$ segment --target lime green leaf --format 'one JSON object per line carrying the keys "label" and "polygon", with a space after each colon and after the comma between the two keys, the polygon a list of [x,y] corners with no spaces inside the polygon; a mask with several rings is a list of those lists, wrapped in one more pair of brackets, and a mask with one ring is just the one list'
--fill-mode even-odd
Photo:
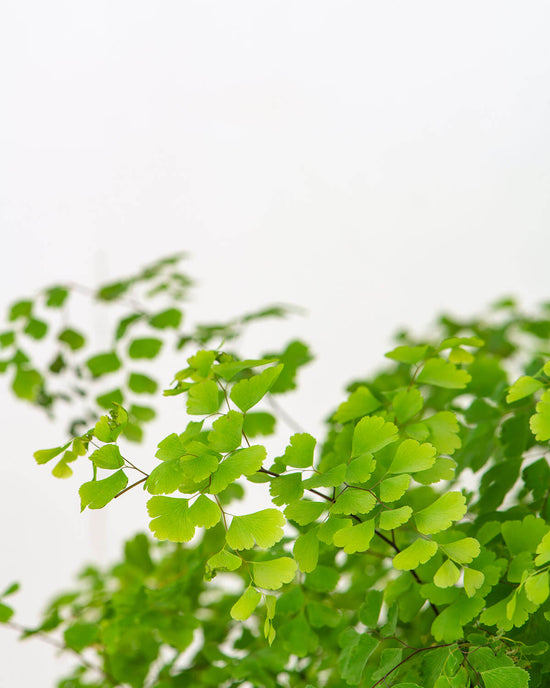
{"label": "lime green leaf", "polygon": [[227,533],[226,539],[229,546],[235,550],[250,549],[256,544],[262,548],[269,548],[281,539],[284,535],[283,528],[285,521],[284,517],[277,509],[266,509],[258,512],[242,516],[234,516]]}
{"label": "lime green leaf", "polygon": [[[434,637],[438,642],[441,641],[448,643],[462,638],[464,634],[463,627],[478,615],[484,606],[484,600],[476,597],[470,599],[461,597],[441,612],[436,618],[432,624],[431,630]],[[475,656],[475,652],[469,656]]]}
{"label": "lime green leaf", "polygon": [[317,527],[317,536],[320,541],[332,546],[334,534],[341,529],[352,525],[352,520],[347,518],[341,518],[333,516],[329,516],[329,518]]}
{"label": "lime green leaf", "polygon": [[[347,466],[345,477],[346,482],[351,483],[361,483],[367,481],[374,470],[376,464],[372,454],[367,453],[352,460]],[[337,486],[341,483],[337,483],[333,486]]]}
{"label": "lime green leaf", "polygon": [[276,423],[276,419],[272,414],[265,412],[250,412],[245,415],[243,425],[243,430],[249,439],[259,436],[265,436],[273,434]]}
{"label": "lime green leaf", "polygon": [[271,394],[280,394],[291,390],[296,389],[296,377],[298,368],[314,360],[307,345],[300,341],[291,341],[286,347],[285,350],[278,354],[274,354],[283,366],[281,374],[271,388]]}
{"label": "lime green leaf", "polygon": [[256,608],[261,600],[261,594],[256,589],[251,586],[249,586],[238,600],[232,607],[230,611],[230,614],[233,619],[243,621],[249,618]]}
{"label": "lime green leaf", "polygon": [[31,337],[37,340],[42,339],[46,334],[48,330],[48,326],[46,322],[34,318],[30,318],[24,329],[24,332]]}
{"label": "lime green leaf", "polygon": [[98,405],[107,410],[111,408],[114,403],[121,404],[123,403],[123,396],[121,390],[117,388],[117,389],[111,391],[96,397],[96,401]]}
{"label": "lime green leaf", "polygon": [[232,360],[224,360],[222,361],[214,367],[214,374],[218,377],[220,377],[226,381],[230,381],[239,373],[245,370],[266,365],[275,362],[277,358],[264,358],[262,359]]}
{"label": "lime green leaf", "polygon": [[281,458],[282,462],[290,466],[300,468],[306,468],[312,465],[316,440],[312,436],[307,433],[299,433],[293,435],[290,439],[290,444],[286,449],[284,454]]}
{"label": "lime green leaf", "polygon": [[361,386],[352,392],[348,400],[342,403],[334,415],[334,421],[341,423],[345,423],[367,415],[381,406],[380,402],[373,395],[368,388]]}
{"label": "lime green leaf", "polygon": [[155,338],[139,338],[133,340],[130,344],[128,351],[129,357],[133,359],[154,359],[159,353],[163,344],[162,340]]}
{"label": "lime green leaf", "polygon": [[111,444],[106,444],[95,451],[89,456],[90,460],[99,468],[109,469],[112,470],[120,468],[124,465],[124,460],[117,445]]}
{"label": "lime green leaf", "polygon": [[468,537],[441,545],[441,548],[450,559],[460,564],[469,564],[480,554],[480,543],[474,538]]}
{"label": "lime green leaf", "polygon": [[284,365],[280,364],[279,365],[269,368],[261,373],[250,378],[239,381],[233,387],[230,394],[230,398],[238,407],[241,411],[245,412],[257,404],[270,389],[282,371]]}
{"label": "lime green leaf", "polygon": [[458,521],[463,517],[466,512],[466,498],[459,492],[448,492],[440,497],[429,506],[419,512],[415,516],[418,531],[424,534],[433,534],[447,529],[451,526],[453,522]]}
{"label": "lime green leaf", "polygon": [[352,628],[347,628],[340,636],[339,640],[342,651],[339,657],[338,662],[341,677],[349,685],[359,685],[361,682],[362,675],[369,658],[378,645],[378,641],[373,637],[365,633],[360,634]]}
{"label": "lime green leaf", "polygon": [[386,357],[399,362],[411,365],[417,363],[425,358],[429,348],[426,344],[419,346],[400,346],[385,354]]}
{"label": "lime green leaf", "polygon": [[216,525],[219,521],[222,514],[219,506],[203,494],[201,494],[188,510],[188,517],[192,523],[198,527],[210,528]]}
{"label": "lime green leaf", "polygon": [[536,413],[530,418],[530,427],[532,432],[535,436],[536,440],[540,442],[547,441],[550,437],[550,390],[546,390],[536,406]]}
{"label": "lime green leaf", "polygon": [[138,373],[131,373],[129,377],[128,386],[130,390],[138,394],[154,394],[159,386],[155,380],[146,375]]}
{"label": "lime green leaf", "polygon": [[423,420],[423,423],[428,427],[430,443],[434,445],[438,453],[452,455],[456,449],[461,448],[461,441],[459,435],[459,425],[455,414],[450,411],[443,411],[435,414],[429,418]]}
{"label": "lime green leaf", "polygon": [[424,485],[427,485],[439,482],[441,480],[450,480],[454,478],[456,466],[457,466],[456,462],[452,459],[444,457],[438,457],[432,467],[424,471],[416,472],[414,476],[415,481]]}
{"label": "lime green leaf", "polygon": [[424,564],[434,556],[437,551],[437,544],[431,540],[417,539],[413,543],[396,555],[393,559],[393,567],[399,570],[411,570],[417,568],[420,564]]}
{"label": "lime green leaf", "polygon": [[38,397],[44,381],[41,374],[37,371],[32,369],[25,369],[18,366],[17,371],[12,383],[12,389],[16,396],[22,399],[34,402]]}
{"label": "lime green leaf", "polygon": [[319,541],[315,527],[306,533],[301,535],[296,539],[293,550],[293,553],[300,570],[304,573],[309,573],[315,569],[317,565],[319,553]]}
{"label": "lime green leaf", "polygon": [[255,445],[250,447],[237,450],[218,465],[218,469],[213,475],[209,492],[212,494],[217,494],[243,475],[250,475],[259,471],[266,456],[266,448],[260,445]]}
{"label": "lime green leaf", "polygon": [[411,477],[410,475],[402,474],[382,481],[380,485],[380,498],[382,502],[391,502],[396,501],[401,498],[408,488],[410,483]]}
{"label": "lime green leaf", "polygon": [[548,597],[550,592],[549,585],[549,576],[548,571],[541,571],[543,572],[531,576],[527,578],[524,584],[526,594],[528,599],[532,602],[538,605],[543,604]]}
{"label": "lime green leaf", "polygon": [[335,502],[331,508],[331,513],[347,515],[356,514],[367,514],[373,509],[376,503],[376,499],[374,495],[367,491],[354,488],[348,488],[338,496]]}
{"label": "lime green leaf", "polygon": [[85,339],[83,335],[73,329],[67,328],[61,332],[58,336],[58,340],[63,343],[67,344],[71,350],[75,351],[83,347],[85,343]]}
{"label": "lime green leaf", "polygon": [[338,464],[324,473],[317,473],[311,477],[303,481],[303,486],[308,489],[322,487],[336,487],[342,484],[346,478],[347,468],[345,464]]}
{"label": "lime green leaf", "polygon": [[145,482],[145,487],[151,495],[168,494],[174,492],[184,480],[185,476],[180,458],[164,461],[154,468]]}
{"label": "lime green leaf", "polygon": [[410,506],[404,506],[397,509],[384,511],[380,515],[379,525],[382,530],[393,530],[405,524],[410,518],[413,512]]}
{"label": "lime green leaf", "polygon": [[436,451],[435,447],[428,443],[420,444],[415,440],[411,439],[405,439],[398,447],[394,458],[388,470],[389,473],[413,473],[417,471],[423,471],[428,469],[434,464]]}
{"label": "lime green leaf", "polygon": [[302,500],[292,503],[287,506],[284,513],[288,519],[294,521],[300,525],[306,525],[318,519],[323,512],[327,509],[327,505],[322,502],[316,502],[308,500]]}
{"label": "lime green leaf", "polygon": [[374,416],[362,418],[355,427],[353,436],[352,447],[352,456],[354,457],[369,453],[373,453],[398,440],[398,429],[393,423],[384,421],[381,417]]}
{"label": "lime green leaf", "polygon": [[473,569],[468,568],[464,568],[464,580],[463,578],[464,588],[466,593],[469,598],[474,597],[477,592],[482,586],[485,581],[485,575],[480,571]]}
{"label": "lime green leaf", "polygon": [[53,308],[58,308],[62,307],[66,300],[70,292],[64,287],[50,287],[46,292],[46,306]]}
{"label": "lime green leaf", "polygon": [[548,532],[542,539],[537,547],[536,552],[538,556],[536,557],[535,562],[536,566],[541,566],[550,562],[550,532]]}
{"label": "lime green leaf", "polygon": [[33,305],[32,301],[28,300],[22,300],[12,304],[9,313],[9,320],[12,321],[22,317],[29,317],[31,314]]}
{"label": "lime green leaf", "polygon": [[373,518],[360,524],[338,530],[333,537],[333,542],[335,546],[344,548],[345,553],[350,554],[367,550],[374,535],[375,528]]}
{"label": "lime green leaf", "polygon": [[230,410],[226,415],[219,418],[213,423],[213,429],[208,435],[208,441],[210,446],[216,451],[224,453],[232,451],[236,449],[240,446],[242,439],[243,417],[241,413]]}
{"label": "lime green leaf", "polygon": [[188,499],[160,496],[155,496],[147,501],[147,508],[151,521],[149,527],[157,539],[162,540],[168,540],[172,542],[187,542],[191,540],[195,533],[195,525],[189,517]]}
{"label": "lime green leaf", "polygon": [[127,422],[127,415],[125,410],[119,406],[115,406],[110,416],[106,415],[101,416],[94,427],[94,434],[101,442],[111,442],[115,441],[122,431]]}
{"label": "lime green leaf", "polygon": [[466,371],[458,369],[455,365],[440,358],[433,358],[426,361],[417,379],[418,382],[445,388],[456,389],[463,389],[472,378]]}
{"label": "lime green leaf", "polygon": [[206,576],[207,580],[211,580],[217,571],[222,572],[234,571],[240,568],[243,562],[241,558],[223,549],[215,554],[206,561]]}
{"label": "lime green leaf", "polygon": [[199,375],[204,378],[208,377],[209,373],[217,355],[216,351],[208,350],[200,350],[194,355],[187,359],[188,362],[192,369],[196,370]]}
{"label": "lime green leaf", "polygon": [[115,351],[96,355],[90,358],[86,362],[86,364],[91,373],[94,377],[98,377],[110,373],[117,371],[121,367],[121,363]]}
{"label": "lime green leaf", "polygon": [[154,409],[150,407],[132,404],[129,410],[129,414],[134,417],[137,421],[142,422],[148,422],[152,420],[156,417],[156,413]]}
{"label": "lime green leaf", "polygon": [[511,386],[506,397],[506,403],[512,403],[527,396],[529,396],[544,386],[543,383],[530,376],[522,376]]}
{"label": "lime green leaf", "polygon": [[270,484],[270,493],[272,496],[272,500],[275,505],[280,506],[299,500],[302,497],[304,490],[300,473],[291,473],[286,475],[282,475],[272,480]]}
{"label": "lime green leaf", "polygon": [[186,452],[181,459],[181,468],[183,473],[186,478],[195,482],[200,482],[214,473],[218,467],[218,455],[214,453],[205,445],[196,441],[192,441],[186,445]]}
{"label": "lime green leaf", "polygon": [[297,569],[297,565],[295,561],[288,557],[282,557],[270,561],[252,562],[252,573],[255,584],[259,587],[270,590],[275,590],[280,588],[283,584],[290,583],[294,578]]}
{"label": "lime green leaf", "polygon": [[128,478],[122,470],[120,470],[107,478],[102,480],[95,480],[82,484],[79,490],[79,494],[81,499],[81,512],[87,507],[90,509],[99,509],[105,506],[121,491],[125,488],[128,482]]}
{"label": "lime green leaf", "polygon": [[62,446],[49,449],[39,450],[34,452],[33,456],[39,465],[44,464],[48,462],[54,458],[59,455],[69,447],[70,443],[69,441],[68,443]]}
{"label": "lime green leaf", "polygon": [[180,310],[175,308],[170,308],[160,312],[148,319],[152,327],[159,329],[173,328],[176,329],[180,326],[182,318],[182,314]]}
{"label": "lime green leaf", "polygon": [[191,415],[208,415],[217,412],[221,401],[220,391],[216,383],[212,380],[206,380],[192,385],[189,389],[187,403],[187,412]]}
{"label": "lime green leaf", "polygon": [[67,646],[79,654],[84,648],[93,644],[99,640],[100,632],[99,625],[92,623],[77,622],[70,625],[64,632],[64,639]]}
{"label": "lime green leaf", "polygon": [[423,398],[419,390],[415,388],[402,390],[396,394],[392,401],[392,405],[395,413],[396,418],[399,423],[405,423],[421,411],[423,404]]}
{"label": "lime green leaf", "polygon": [[460,577],[460,571],[450,559],[447,559],[438,569],[434,576],[434,584],[440,588],[445,588],[454,586],[458,581]]}

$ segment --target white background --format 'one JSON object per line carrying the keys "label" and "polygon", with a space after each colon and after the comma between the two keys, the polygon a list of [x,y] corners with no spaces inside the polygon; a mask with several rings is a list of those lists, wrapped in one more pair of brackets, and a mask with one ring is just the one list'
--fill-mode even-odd
{"label": "white background", "polygon": [[[376,367],[399,325],[423,332],[439,309],[467,315],[503,294],[515,293],[527,304],[549,298],[550,52],[548,48],[549,3],[541,1],[430,2],[356,1],[235,2],[114,0],[3,0],[0,9],[0,308],[48,283],[71,280],[90,285],[126,274],[156,258],[182,249],[191,253],[187,269],[200,281],[191,310],[197,317],[222,319],[272,301],[304,305],[309,316],[257,327],[250,345],[267,347],[295,335],[310,341],[318,360],[302,374],[303,389],[286,403],[307,429],[316,432],[324,415],[341,400],[344,383]],[[56,481],[31,459],[34,449],[57,444],[60,432],[35,409],[13,399],[0,378],[2,460],[0,587],[18,578],[24,587],[16,599],[19,620],[30,625],[49,596],[70,584],[75,572],[88,560],[113,561],[123,537],[147,527],[143,494],[136,490],[104,513],[78,514],[77,481]],[[35,640],[18,645],[12,632],[0,628],[1,688],[50,686],[63,667],[50,648]],[[138,452],[141,462],[153,464],[151,444]],[[86,325],[101,335],[102,321],[91,315]]]}

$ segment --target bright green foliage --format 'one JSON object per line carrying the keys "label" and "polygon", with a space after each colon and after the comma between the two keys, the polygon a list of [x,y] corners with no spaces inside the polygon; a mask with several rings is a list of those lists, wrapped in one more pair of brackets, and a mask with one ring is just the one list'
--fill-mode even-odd
{"label": "bright green foliage", "polygon": [[[52,462],[54,477],[69,478],[77,461],[92,475],[80,488],[81,508],[100,509],[137,486],[145,489],[153,543],[141,534],[126,543],[123,558],[109,571],[86,570],[76,591],[53,601],[39,626],[25,633],[53,636],[81,662],[59,688],[226,686],[342,688],[348,686],[411,688],[545,688],[550,670],[550,470],[547,459],[550,434],[550,311],[526,315],[510,300],[499,302],[497,312],[462,322],[443,315],[433,341],[419,341],[402,332],[380,371],[351,383],[343,400],[327,416],[327,431],[314,438],[291,419],[274,396],[297,388],[299,369],[312,358],[307,346],[295,339],[275,353],[240,357],[238,337],[252,321],[284,315],[284,308],[272,307],[219,323],[190,323],[183,306],[190,283],[175,257],[159,261],[134,275],[101,287],[95,296],[105,309],[116,303],[121,311],[112,333],[113,350],[96,352],[68,315],[73,289],[59,284],[13,305],[0,335],[1,367],[18,398],[67,416],[68,441],[34,453],[37,464]],[[175,405],[177,424],[154,441],[147,465],[133,465],[140,454],[128,451],[126,442],[146,439],[146,426],[167,405]],[[161,351],[168,357],[176,350],[175,378],[162,399],[138,403],[167,379],[153,361]],[[10,622],[12,585],[0,597],[0,622]],[[251,513],[250,500],[238,505],[246,490],[255,500],[267,500]],[[45,342],[52,350],[44,357],[29,354]]]}

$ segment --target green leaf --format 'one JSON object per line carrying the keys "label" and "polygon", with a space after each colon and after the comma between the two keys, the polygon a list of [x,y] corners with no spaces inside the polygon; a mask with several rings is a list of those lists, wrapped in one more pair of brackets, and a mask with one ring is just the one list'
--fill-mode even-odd
{"label": "green leaf", "polygon": [[393,530],[405,524],[410,518],[413,512],[410,506],[404,506],[396,509],[384,511],[380,514],[380,518],[379,525],[382,530]]}
{"label": "green leaf", "polygon": [[85,337],[74,329],[68,328],[62,331],[58,336],[58,340],[63,343],[67,345],[71,350],[75,351],[81,348],[85,345]]}
{"label": "green leaf", "polygon": [[39,450],[34,452],[33,456],[39,465],[45,464],[54,458],[59,455],[69,447],[71,442],[65,443],[65,445],[49,449]]}
{"label": "green leaf", "polygon": [[328,545],[333,545],[333,538],[335,533],[345,527],[352,525],[352,520],[348,518],[340,518],[331,515],[330,517],[317,527],[317,536],[320,541]]}
{"label": "green leaf", "polygon": [[398,429],[393,423],[384,421],[381,417],[374,416],[362,418],[355,426],[352,443],[352,456],[354,457],[369,453],[374,453],[386,446],[398,440]]}
{"label": "green leaf", "polygon": [[23,317],[27,318],[31,315],[33,304],[33,302],[29,300],[22,300],[15,303],[10,307],[9,316],[8,315],[9,321],[13,321],[19,318]]}
{"label": "green leaf", "polygon": [[417,527],[420,533],[427,534],[433,534],[447,529],[451,526],[453,522],[458,521],[463,517],[466,512],[466,498],[459,492],[447,492],[430,505],[416,514],[415,517]]}
{"label": "green leaf", "polygon": [[441,480],[450,480],[454,478],[457,464],[453,459],[442,457],[438,457],[432,467],[424,471],[416,472],[414,476],[415,481],[424,485],[427,485],[439,482]]}
{"label": "green leaf", "polygon": [[226,415],[219,418],[213,423],[213,429],[208,435],[208,443],[214,450],[223,453],[230,452],[238,448],[242,441],[243,417],[241,413],[230,410]]}
{"label": "green leaf", "polygon": [[[349,483],[362,483],[367,481],[374,470],[376,464],[372,454],[367,453],[352,460],[347,466],[345,473],[345,481]],[[343,480],[333,485],[338,486]]]}
{"label": "green leaf", "polygon": [[152,495],[167,494],[174,492],[184,480],[186,476],[182,466],[182,460],[179,458],[164,461],[153,469],[145,482],[144,486]]}
{"label": "green leaf", "polygon": [[411,477],[410,475],[403,474],[383,480],[380,485],[380,497],[381,501],[386,503],[396,501],[401,498],[408,488],[410,483]]}
{"label": "green leaf", "polygon": [[120,470],[105,479],[92,481],[82,484],[79,490],[79,494],[81,499],[81,512],[87,507],[90,509],[100,509],[104,507],[120,492],[125,488],[128,482],[128,478],[122,470]]}
{"label": "green leaf", "polygon": [[530,427],[532,432],[535,436],[535,439],[540,442],[544,442],[550,439],[550,390],[546,390],[543,394],[536,406],[536,413],[530,418]]}
{"label": "green leaf", "polygon": [[515,666],[512,659],[503,655],[497,655],[491,648],[479,647],[468,654],[468,662],[480,675],[486,688],[528,688],[529,682],[529,674],[525,670]]}
{"label": "green leaf", "polygon": [[544,386],[542,382],[530,376],[522,376],[511,386],[506,397],[506,402],[510,404],[516,401],[532,394]]}
{"label": "green leaf", "polygon": [[469,598],[474,597],[478,590],[481,588],[485,581],[485,575],[480,571],[468,568],[464,568],[464,576],[463,580],[465,592]]}
{"label": "green leaf", "polygon": [[436,618],[432,624],[431,630],[434,637],[438,642],[442,641],[446,643],[450,643],[463,637],[464,633],[463,627],[478,615],[484,606],[484,600],[476,597],[470,599],[462,597],[442,611]]}
{"label": "green leaf", "polygon": [[301,433],[291,436],[290,441],[281,460],[287,465],[299,468],[306,468],[312,465],[316,440],[312,436],[307,433]]}
{"label": "green leaf", "polygon": [[110,409],[114,403],[119,404],[119,405],[123,403],[123,396],[121,390],[117,388],[117,389],[111,391],[97,397],[96,396],[96,401],[98,405],[105,409]]}
{"label": "green leaf", "polygon": [[[536,566],[541,566],[550,562],[550,531],[543,536],[543,537],[537,547],[536,552],[538,556],[536,557],[535,562]],[[35,455],[36,458],[36,452]]]}
{"label": "green leaf", "polygon": [[223,549],[208,559],[206,563],[206,576],[208,581],[218,572],[225,572],[234,571],[240,568],[243,562],[241,558]]}
{"label": "green leaf", "polygon": [[322,502],[313,502],[308,499],[302,499],[298,502],[294,502],[286,507],[285,511],[285,515],[290,521],[294,521],[300,525],[305,526],[317,520],[322,513],[327,510],[327,505]]}
{"label": "green leaf", "polygon": [[417,539],[410,545],[397,554],[393,559],[393,567],[399,570],[412,570],[425,563],[433,557],[437,551],[437,544],[431,540]]}
{"label": "green leaf", "polygon": [[424,400],[419,390],[415,388],[400,390],[392,400],[392,404],[396,418],[399,423],[405,423],[422,410]]}
{"label": "green leaf", "polygon": [[524,551],[533,553],[542,543],[541,541],[549,530],[549,527],[542,518],[537,518],[532,514],[530,514],[521,521],[507,521],[501,525],[502,535],[510,553],[514,555]]}
{"label": "green leaf", "polygon": [[12,389],[17,397],[33,402],[37,400],[44,382],[42,375],[38,371],[31,369],[25,369],[19,366],[12,383]]}
{"label": "green leaf", "polygon": [[315,527],[306,533],[301,535],[296,539],[293,550],[294,557],[300,569],[303,573],[309,573],[315,569],[317,565],[319,553],[319,541]]}
{"label": "green leaf", "polygon": [[233,387],[230,394],[230,398],[238,407],[243,412],[247,411],[258,403],[273,385],[283,369],[283,364],[269,368],[261,373],[250,378],[239,381]]}
{"label": "green leaf", "polygon": [[95,451],[89,456],[90,460],[99,468],[108,469],[112,470],[121,468],[124,464],[124,460],[117,445],[111,444],[106,444]]}
{"label": "green leaf", "polygon": [[367,415],[381,406],[380,402],[373,395],[368,388],[361,386],[352,392],[348,400],[342,403],[334,415],[334,421],[341,423],[345,423]]}
{"label": "green leaf", "polygon": [[133,359],[154,359],[159,353],[163,344],[162,340],[155,338],[139,338],[133,340],[130,344],[128,351],[129,357]]}
{"label": "green leaf", "polygon": [[471,379],[470,374],[463,370],[458,369],[455,365],[440,358],[433,358],[426,361],[420,373],[416,378],[419,383],[429,384],[440,387],[452,389],[461,389],[465,387]]}
{"label": "green leaf", "polygon": [[251,549],[256,544],[262,548],[269,548],[281,539],[284,534],[283,527],[285,523],[285,518],[277,509],[266,509],[258,512],[242,516],[234,516],[227,532],[226,540],[229,546],[234,550]]}
{"label": "green leaf", "polygon": [[275,590],[281,588],[283,584],[289,583],[294,579],[297,569],[297,565],[295,561],[288,557],[282,557],[270,561],[252,562],[252,573],[255,584],[259,587],[270,590]]}
{"label": "green leaf", "polygon": [[218,467],[218,455],[214,453],[205,445],[197,441],[193,441],[186,445],[185,453],[181,460],[181,468],[184,475],[187,479],[195,482],[199,482],[209,477]]}
{"label": "green leaf", "polygon": [[193,369],[202,377],[207,378],[217,355],[216,351],[208,350],[200,350],[194,355],[187,359],[190,366]]}
{"label": "green leaf", "polygon": [[129,410],[129,414],[139,422],[148,422],[152,420],[156,417],[156,413],[154,409],[150,407],[132,404]]}
{"label": "green leaf", "polygon": [[62,287],[50,287],[46,292],[46,306],[53,308],[59,308],[63,306],[69,294],[69,292],[66,288]]}
{"label": "green leaf", "polygon": [[0,333],[0,348],[6,348],[13,345],[16,339],[14,331],[10,330],[11,331],[5,331]]}
{"label": "green leaf", "polygon": [[212,494],[217,494],[243,475],[250,475],[259,471],[266,456],[266,448],[260,445],[256,445],[241,449],[236,451],[219,464],[217,471],[213,474],[210,487],[208,491]]}
{"label": "green leaf", "polygon": [[128,290],[132,283],[131,279],[112,283],[104,286],[99,289],[96,295],[98,299],[106,301],[112,301],[117,299],[121,296]]}
{"label": "green leaf", "polygon": [[259,436],[265,436],[273,434],[276,423],[276,419],[272,414],[265,412],[250,412],[245,415],[243,423],[243,430],[249,439]]}
{"label": "green leaf", "polygon": [[152,327],[159,329],[173,328],[176,329],[180,326],[182,319],[182,313],[179,309],[173,308],[169,308],[154,315],[149,318],[149,322]]}
{"label": "green leaf", "polygon": [[195,533],[195,525],[189,516],[188,499],[160,496],[155,496],[147,501],[147,508],[149,515],[152,519],[149,526],[157,539],[162,540],[168,540],[172,542],[187,542],[191,540]]}
{"label": "green leaf", "polygon": [[216,383],[212,380],[207,380],[197,383],[190,387],[188,392],[187,407],[187,412],[191,415],[208,415],[217,412],[220,405],[220,391]]}
{"label": "green leaf", "polygon": [[430,468],[434,464],[436,451],[435,447],[428,443],[420,444],[415,440],[411,439],[405,439],[398,447],[394,458],[388,470],[389,473],[413,473],[417,471],[424,471]]}
{"label": "green leaf", "polygon": [[429,347],[425,344],[420,346],[400,346],[385,354],[386,357],[399,362],[408,364],[410,365],[415,364],[424,359],[428,351]]}
{"label": "green leaf", "polygon": [[339,530],[334,534],[333,541],[334,545],[338,547],[343,547],[345,553],[350,554],[367,550],[374,535],[375,528],[373,518],[360,524],[347,527]]}
{"label": "green leaf", "polygon": [[440,588],[445,588],[454,586],[458,581],[460,577],[460,571],[450,559],[448,559],[439,567],[434,576],[434,584]]}
{"label": "green leaf", "polygon": [[549,576],[548,571],[543,571],[527,578],[524,584],[526,596],[532,602],[538,605],[543,604],[548,597],[550,592],[549,585]]}
{"label": "green leaf", "polygon": [[230,610],[230,614],[233,619],[243,621],[250,617],[258,605],[261,600],[261,594],[256,589],[251,586],[249,586]]}
{"label": "green leaf", "polygon": [[146,375],[138,373],[131,373],[129,377],[128,384],[129,389],[134,392],[140,394],[146,393],[147,394],[152,394],[157,391],[158,385],[155,380]]}
{"label": "green leaf", "polygon": [[64,632],[64,639],[67,646],[79,654],[85,648],[99,641],[100,631],[98,624],[77,622],[70,625]]}
{"label": "green leaf", "polygon": [[37,340],[43,339],[48,330],[48,324],[45,322],[34,318],[30,318],[25,327],[24,332],[29,336]]}
{"label": "green leaf", "polygon": [[276,358],[250,359],[240,361],[238,360],[232,360],[229,356],[227,361],[225,358],[214,367],[214,375],[223,379],[229,382],[239,373],[245,370],[249,370],[252,368],[267,365],[276,361]]}
{"label": "green leaf", "polygon": [[94,377],[98,377],[110,373],[117,371],[121,367],[121,363],[115,351],[95,355],[86,361],[86,365]]}
{"label": "green leaf", "polygon": [[428,427],[430,443],[435,446],[438,453],[452,455],[456,449],[461,448],[461,441],[459,435],[459,425],[455,414],[451,411],[441,411],[428,418],[421,421]]}
{"label": "green leaf", "polygon": [[282,372],[271,388],[271,394],[280,394],[291,390],[296,389],[296,377],[298,368],[312,361],[313,357],[310,353],[308,346],[302,342],[297,340],[289,343],[283,352],[275,355],[283,366]]}
{"label": "green leaf", "polygon": [[274,504],[279,506],[300,500],[303,495],[304,490],[300,473],[291,473],[286,475],[282,475],[272,480],[270,484],[270,493]]}
{"label": "green leaf", "polygon": [[371,629],[376,628],[379,619],[383,601],[383,591],[372,589],[366,592],[365,596],[365,600],[359,609],[359,621]]}
{"label": "green leaf", "polygon": [[369,658],[378,645],[378,641],[370,635],[364,633],[360,634],[352,628],[344,630],[340,637],[339,641],[342,648],[338,661],[341,677],[349,685],[359,685],[361,682],[362,675]]}
{"label": "green leaf", "polygon": [[480,543],[474,538],[468,537],[447,543],[441,545],[441,548],[450,559],[460,564],[469,564],[480,554]]}
{"label": "green leaf", "polygon": [[188,517],[192,523],[198,527],[209,528],[213,527],[220,521],[222,514],[219,506],[203,494],[201,494],[191,506],[188,510]]}
{"label": "green leaf", "polygon": [[376,503],[376,497],[370,492],[354,488],[348,488],[339,495],[331,508],[331,513],[347,515],[356,514],[367,514],[373,509]]}

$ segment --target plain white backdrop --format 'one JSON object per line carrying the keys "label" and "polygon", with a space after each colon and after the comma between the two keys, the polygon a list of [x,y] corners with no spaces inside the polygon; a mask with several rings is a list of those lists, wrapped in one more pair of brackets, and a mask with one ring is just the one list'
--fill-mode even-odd
{"label": "plain white backdrop", "polygon": [[[296,335],[310,342],[318,359],[301,375],[303,390],[287,399],[287,407],[309,431],[318,432],[323,418],[341,398],[345,383],[375,368],[400,325],[424,332],[438,310],[469,314],[504,294],[515,293],[526,304],[549,298],[550,206],[550,52],[548,48],[549,4],[543,1],[443,2],[439,1],[286,1],[4,0],[0,7],[0,307],[51,282],[74,281],[89,285],[126,274],[158,257],[180,250],[189,251],[188,271],[199,281],[190,310],[197,319],[223,318],[275,301],[302,305],[309,313],[286,324],[260,325],[246,341],[255,351]],[[1,377],[2,488],[0,506],[0,589],[16,578],[24,588],[15,600],[20,621],[31,624],[50,595],[70,585],[76,571],[88,560],[112,562],[124,537],[147,527],[143,493],[132,493],[104,513],[79,513],[76,481],[57,481],[31,459],[33,450],[58,443],[62,425],[51,425],[37,410],[13,399]],[[51,686],[67,662],[36,640],[17,644],[11,631],[0,629],[1,688]],[[138,450],[141,461],[153,463],[155,429],[149,445]],[[101,335],[102,323],[91,315],[87,326]]]}

